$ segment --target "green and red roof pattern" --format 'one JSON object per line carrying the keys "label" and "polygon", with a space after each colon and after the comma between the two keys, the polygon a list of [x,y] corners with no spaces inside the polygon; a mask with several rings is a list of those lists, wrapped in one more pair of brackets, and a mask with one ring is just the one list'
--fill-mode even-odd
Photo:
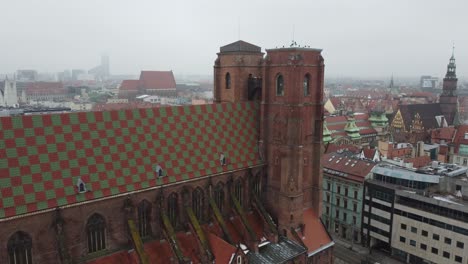
{"label": "green and red roof pattern", "polygon": [[[257,116],[257,107],[251,102],[239,103],[141,109],[100,112],[86,112],[44,115],[1,117],[0,121],[0,219],[124,193],[228,171],[245,168],[261,164],[257,149],[258,132]],[[78,194],[76,185],[79,176],[85,183],[89,192]],[[165,170],[164,177],[156,177],[154,170],[155,165],[159,165]],[[219,157],[222,152],[227,160],[227,165],[221,167]]]}

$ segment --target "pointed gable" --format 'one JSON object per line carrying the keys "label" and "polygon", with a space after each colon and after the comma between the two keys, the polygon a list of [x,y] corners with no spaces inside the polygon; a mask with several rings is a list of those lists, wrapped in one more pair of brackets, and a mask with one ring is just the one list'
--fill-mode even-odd
{"label": "pointed gable", "polygon": [[140,78],[139,82],[140,82],[141,87],[147,90],[159,90],[176,89],[176,84],[173,73],[172,71],[141,71]]}

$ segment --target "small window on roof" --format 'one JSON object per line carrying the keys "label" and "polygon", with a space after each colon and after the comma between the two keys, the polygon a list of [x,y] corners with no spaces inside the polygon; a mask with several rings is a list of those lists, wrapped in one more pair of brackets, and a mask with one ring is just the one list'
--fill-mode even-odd
{"label": "small window on roof", "polygon": [[221,152],[219,157],[221,166],[223,166],[227,164],[226,162],[226,158],[224,154],[222,153]]}
{"label": "small window on roof", "polygon": [[156,165],[155,168],[155,172],[157,177],[161,177],[164,176],[164,172],[163,168],[159,165]]}
{"label": "small window on roof", "polygon": [[77,181],[77,182],[76,186],[77,184],[78,193],[82,193],[87,192],[86,184],[85,183],[81,178],[80,176]]}

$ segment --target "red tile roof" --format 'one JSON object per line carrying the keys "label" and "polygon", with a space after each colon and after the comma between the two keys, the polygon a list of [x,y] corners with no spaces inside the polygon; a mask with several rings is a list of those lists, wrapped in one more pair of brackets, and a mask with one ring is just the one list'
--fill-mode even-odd
{"label": "red tile roof", "polygon": [[[326,118],[326,123],[327,127],[331,133],[331,137],[334,139],[344,136],[347,136],[347,134],[344,130],[347,122],[347,116],[330,116]],[[356,126],[360,129],[359,133],[362,135],[377,134],[377,131],[373,128],[369,120],[369,114],[356,114],[354,117],[356,121]]]}
{"label": "red tile roof", "polygon": [[345,144],[339,145],[332,143],[330,143],[326,145],[326,153],[338,152],[339,151],[343,150],[352,152],[357,154],[358,152],[359,154],[359,147],[358,147],[354,145],[347,145]]}
{"label": "red tile roof", "polygon": [[[176,258],[173,254],[170,244],[164,240],[160,241],[156,240],[144,244],[144,249],[148,256],[151,263],[177,263]],[[140,262],[137,255],[135,251],[130,251],[124,250],[116,253],[92,260],[87,262],[87,264],[139,264]]]}
{"label": "red tile roof", "polygon": [[314,213],[312,209],[308,209],[303,212],[303,221],[305,225],[302,233],[300,230],[298,233],[301,237],[303,242],[308,249],[308,254],[315,253],[321,249],[333,245],[333,242],[319,218]]}
{"label": "red tile roof", "polygon": [[119,88],[120,91],[138,91],[139,86],[140,82],[140,80],[123,80]]}
{"label": "red tile roof", "polygon": [[215,258],[215,263],[228,263],[231,259],[232,255],[236,253],[236,247],[233,246],[222,239],[216,235],[208,231],[207,235],[212,251],[213,254]]}
{"label": "red tile roof", "polygon": [[88,264],[138,264],[139,262],[138,258],[134,252],[130,253],[129,253],[125,250],[126,251],[121,251],[113,254],[102,257],[86,262]]}
{"label": "red tile roof", "polygon": [[155,108],[160,107],[159,105],[148,102],[138,101],[131,101],[127,103],[98,103],[94,105],[92,110],[95,111],[108,111],[117,110],[132,109],[151,108]]}
{"label": "red tile roof", "polygon": [[142,71],[140,75],[140,85],[145,89],[176,89],[176,84],[173,73],[172,71]]}
{"label": "red tile roof", "polygon": [[27,95],[36,94],[52,95],[53,94],[66,94],[67,92],[62,82],[34,82],[32,83],[28,83],[25,90]]}
{"label": "red tile roof", "polygon": [[[371,172],[372,168],[377,164],[373,161],[361,160],[357,158],[351,157],[344,153],[329,153],[322,156],[322,164],[324,173],[332,175],[336,172],[344,174],[345,175],[338,175],[341,177],[359,182],[364,182],[366,176]],[[330,170],[334,172],[330,172]]]}
{"label": "red tile roof", "polygon": [[369,159],[373,159],[376,153],[377,149],[371,149],[367,148],[362,150],[365,158]]}
{"label": "red tile roof", "polygon": [[457,129],[455,135],[453,139],[453,143],[455,144],[455,153],[458,153],[458,151],[460,144],[467,145],[468,145],[468,139],[465,139],[465,133],[468,133],[468,125],[460,125]]}
{"label": "red tile roof", "polygon": [[201,263],[200,254],[201,254],[197,239],[193,233],[186,233],[180,232],[176,234],[176,236],[178,241],[183,255],[191,260],[193,264],[197,263]]}
{"label": "red tile roof", "polygon": [[264,232],[264,224],[262,219],[255,210],[250,213],[247,213],[246,216],[247,220],[252,228],[255,234],[258,241],[260,241],[262,237],[265,237]]}
{"label": "red tile roof", "polygon": [[[0,117],[0,218],[4,218],[121,194],[212,174],[225,172],[263,164],[257,153],[256,107],[253,102],[141,109],[101,112],[87,112],[25,116]],[[77,183],[79,176],[85,182],[88,191],[84,193],[77,193]],[[157,164],[162,165],[165,172],[165,177],[155,177],[154,168]],[[219,155],[222,151],[230,162],[225,166],[219,166]]]}
{"label": "red tile roof", "polygon": [[435,129],[431,131],[431,139],[437,141],[437,143],[440,143],[440,140],[445,140],[445,143],[449,143],[452,142],[452,139],[456,131],[455,127],[445,127],[441,128]]}

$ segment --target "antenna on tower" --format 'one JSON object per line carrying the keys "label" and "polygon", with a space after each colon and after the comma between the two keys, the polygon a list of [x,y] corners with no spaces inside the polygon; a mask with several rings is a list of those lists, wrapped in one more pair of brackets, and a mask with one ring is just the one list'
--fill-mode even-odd
{"label": "antenna on tower", "polygon": [[293,23],[292,36],[292,40],[294,43],[295,35],[295,26]]}
{"label": "antenna on tower", "polygon": [[455,45],[453,40],[452,54],[452,57],[454,57],[454,53]]}
{"label": "antenna on tower", "polygon": [[238,15],[238,40],[240,40],[240,18]]}

